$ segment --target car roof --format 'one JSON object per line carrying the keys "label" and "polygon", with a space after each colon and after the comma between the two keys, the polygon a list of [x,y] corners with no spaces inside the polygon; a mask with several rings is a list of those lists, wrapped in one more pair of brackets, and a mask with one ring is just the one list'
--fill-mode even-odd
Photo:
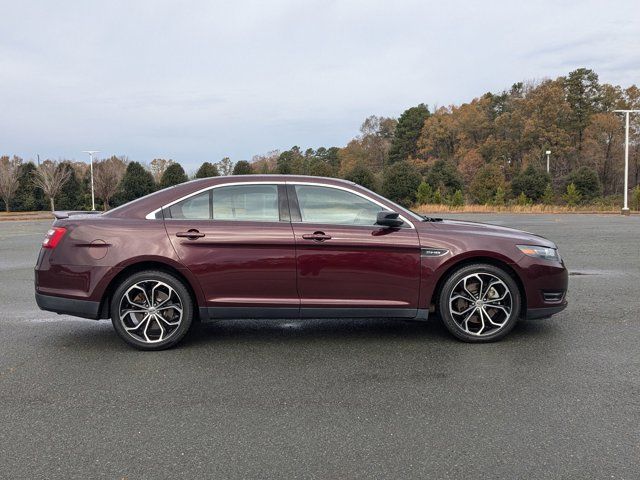
{"label": "car roof", "polygon": [[346,185],[351,188],[362,189],[356,183],[346,180],[334,178],[298,175],[256,174],[254,175],[235,175],[212,177],[188,181],[181,184],[166,188],[132,201],[105,213],[103,216],[119,218],[143,218],[151,211],[174,200],[206,188],[212,186],[245,182],[313,182],[329,185]]}

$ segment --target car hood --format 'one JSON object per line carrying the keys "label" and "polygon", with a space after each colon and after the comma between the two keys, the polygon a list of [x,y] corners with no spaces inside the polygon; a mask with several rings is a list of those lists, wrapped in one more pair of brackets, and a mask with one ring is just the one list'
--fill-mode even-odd
{"label": "car hood", "polygon": [[551,241],[539,235],[524,231],[512,228],[482,223],[465,221],[451,220],[444,219],[444,220],[433,222],[420,222],[416,226],[420,232],[438,231],[438,233],[450,233],[453,235],[495,237],[502,239],[511,240],[516,244],[525,244],[542,246],[556,248],[556,245]]}

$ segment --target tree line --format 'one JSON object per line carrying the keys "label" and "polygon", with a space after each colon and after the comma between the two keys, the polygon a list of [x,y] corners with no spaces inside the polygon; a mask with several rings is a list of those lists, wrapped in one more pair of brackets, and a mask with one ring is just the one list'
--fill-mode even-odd
{"label": "tree line", "polygon": [[[439,203],[458,205],[469,203],[504,205],[536,203],[573,205],[598,202],[618,202],[622,193],[624,129],[620,115],[613,113],[615,109],[640,108],[640,90],[635,84],[626,88],[601,82],[594,71],[581,68],[559,78],[517,83],[499,93],[487,93],[464,104],[430,108],[424,103],[407,109],[398,119],[373,115],[365,119],[358,135],[342,147],[301,148],[297,146],[285,151],[273,151],[234,163],[227,156],[218,162],[204,162],[191,177],[195,178],[256,173],[297,174],[344,178],[360,184],[405,205]],[[91,207],[89,165],[69,160],[47,160],[37,166],[18,157],[2,156],[0,160],[0,207],[7,210],[86,209]],[[119,155],[94,162],[94,187],[98,206],[105,210],[160,189],[186,181],[190,178],[180,164],[168,159],[154,159],[147,166]],[[640,201],[640,120],[635,119],[630,134],[630,187],[636,202]],[[546,151],[550,151],[550,172],[546,171]]]}

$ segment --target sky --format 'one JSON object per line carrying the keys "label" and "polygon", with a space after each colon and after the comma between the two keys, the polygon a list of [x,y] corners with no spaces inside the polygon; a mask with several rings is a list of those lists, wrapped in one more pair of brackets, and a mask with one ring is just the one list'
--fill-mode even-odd
{"label": "sky", "polygon": [[601,81],[627,86],[640,83],[640,4],[639,0],[582,1],[417,1],[193,0],[65,1],[0,0],[0,154],[15,154],[27,159],[86,159],[83,150],[101,150],[100,156],[123,155],[146,164],[154,158],[171,158],[192,172],[204,161],[218,161],[225,155],[236,161],[277,149],[342,146],[357,134],[362,121],[369,115],[398,116],[407,108],[424,102],[431,107],[463,103],[488,91],[498,92],[518,81],[552,78],[583,66],[597,71]]}

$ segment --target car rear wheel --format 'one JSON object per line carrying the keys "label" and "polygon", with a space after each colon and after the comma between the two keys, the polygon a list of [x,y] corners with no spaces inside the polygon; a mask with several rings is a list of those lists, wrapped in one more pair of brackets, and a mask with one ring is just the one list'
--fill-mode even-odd
{"label": "car rear wheel", "polygon": [[122,282],[115,291],[111,301],[112,323],[117,333],[125,342],[141,350],[160,350],[168,348],[176,344],[185,336],[191,325],[193,316],[193,302],[188,290],[182,281],[170,274],[160,271],[143,271],[134,274]]}
{"label": "car rear wheel", "polygon": [[495,266],[487,264],[474,264],[462,268],[452,273],[443,286],[440,297],[439,306],[440,314],[444,324],[452,334],[463,341],[472,342],[488,342],[497,340],[505,336],[515,325],[520,315],[521,303],[521,297],[517,284],[510,274]]}

